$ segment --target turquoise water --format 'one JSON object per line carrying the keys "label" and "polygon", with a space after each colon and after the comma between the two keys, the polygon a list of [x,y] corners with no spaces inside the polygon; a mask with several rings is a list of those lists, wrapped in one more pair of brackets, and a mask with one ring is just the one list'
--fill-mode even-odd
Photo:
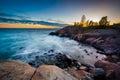
{"label": "turquoise water", "polygon": [[[105,56],[100,54],[97,54],[96,51],[97,50],[92,47],[87,45],[84,45],[73,40],[66,38],[61,38],[56,36],[52,36],[48,34],[51,33],[49,32],[56,31],[55,29],[0,29],[0,60],[12,59],[13,60],[19,60],[27,63],[31,63],[36,67],[42,64],[54,64],[54,63],[56,60],[56,54],[61,53],[67,54],[71,56],[74,59],[79,61],[83,64],[91,64],[93,65],[97,60],[101,60],[101,59],[105,58]],[[89,55],[84,51],[87,50],[89,54],[90,53],[94,53],[90,55]],[[96,56],[100,56],[97,58],[96,60]],[[83,56],[85,57],[82,57]]]}
{"label": "turquoise water", "polygon": [[0,29],[0,60],[12,58],[10,57],[16,54],[19,54],[24,53],[22,54],[26,53],[25,54],[34,52],[41,49],[46,50],[49,48],[53,47],[51,46],[47,46],[47,39],[49,36],[48,34],[53,31],[55,31],[55,29]]}

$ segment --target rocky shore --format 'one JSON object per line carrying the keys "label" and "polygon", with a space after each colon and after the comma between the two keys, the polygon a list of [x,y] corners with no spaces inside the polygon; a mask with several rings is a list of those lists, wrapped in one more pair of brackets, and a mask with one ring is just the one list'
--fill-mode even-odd
{"label": "rocky shore", "polygon": [[7,60],[3,61],[0,61],[0,80],[120,80],[120,66],[114,63],[108,62],[109,61],[100,60],[95,63],[96,68],[92,68],[92,67],[88,69],[88,67],[82,66],[81,65],[80,69],[77,69],[73,67],[72,68],[68,68],[62,69],[54,65],[42,65],[37,68],[34,68],[27,64],[20,61],[14,60]]}
{"label": "rocky shore", "polygon": [[[65,37],[75,40],[80,43],[90,45],[97,49],[96,53],[106,55],[106,59],[102,60],[98,60],[95,64],[95,68],[94,69],[90,67],[89,66],[89,71],[87,71],[91,73],[91,70],[93,70],[92,73],[93,76],[94,74],[94,80],[119,80],[120,78],[117,76],[120,75],[120,67],[119,69],[120,61],[120,30],[119,25],[117,28],[113,29],[112,28],[110,29],[105,29],[107,28],[103,29],[99,28],[98,29],[94,27],[92,29],[90,28],[85,29],[81,27],[70,26],[66,26],[68,27],[65,27],[55,32],[51,32],[50,35],[54,35],[62,37]],[[98,57],[100,56],[95,56]],[[97,74],[97,78],[96,76]],[[87,54],[87,51],[86,52]]]}
{"label": "rocky shore", "polygon": [[[80,72],[73,69],[69,69],[68,71],[68,69],[64,70],[56,66],[52,65],[44,65],[37,67],[39,68],[34,68],[27,64],[20,61],[11,60],[7,60],[5,61],[0,61],[0,80],[78,80],[82,79],[86,80],[88,77],[88,73],[84,71],[82,71]],[[71,73],[73,74],[70,74]]]}
{"label": "rocky shore", "polygon": [[68,27],[65,27],[55,32],[51,32],[50,35],[54,35],[62,37],[67,37],[71,39],[73,39],[79,42],[86,44],[88,44],[103,52],[103,53],[110,54],[119,54],[120,52],[120,31],[119,27],[118,29],[91,29],[85,30],[80,27],[70,26],[66,26]]}
{"label": "rocky shore", "polygon": [[[84,53],[77,53],[80,51],[73,52],[73,54],[56,53],[55,55],[53,54],[47,54],[49,53],[53,53],[54,51],[55,50],[50,50],[49,52],[44,54],[44,56],[36,56],[35,58],[36,60],[32,62],[27,63],[29,64],[16,60],[1,60],[0,63],[0,80],[120,80],[120,36],[120,30],[118,29],[97,29],[93,30],[85,31],[80,27],[69,26],[64,28],[63,28],[55,32],[51,32],[50,35],[53,35],[62,37],[66,37],[77,41],[81,44],[86,44],[92,46],[97,49],[95,52],[92,52],[86,49],[84,49]],[[41,60],[45,63],[42,65],[36,65],[33,63],[37,62],[36,63],[40,61],[38,60]],[[46,57],[48,61],[46,61]]]}

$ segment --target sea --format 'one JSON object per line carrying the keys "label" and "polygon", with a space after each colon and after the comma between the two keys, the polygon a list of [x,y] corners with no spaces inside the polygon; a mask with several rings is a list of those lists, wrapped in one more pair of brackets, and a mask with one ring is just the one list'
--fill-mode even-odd
{"label": "sea", "polygon": [[[18,60],[29,63],[29,62],[34,61],[36,62],[36,58],[44,55],[45,54],[49,53],[50,54],[63,53],[68,54],[72,54],[72,56],[74,56],[76,52],[76,57],[78,57],[78,54],[82,56],[86,56],[86,58],[82,59],[80,58],[79,60],[86,63],[91,63],[89,62],[85,62],[85,60],[88,61],[90,61],[90,59],[92,64],[95,60],[96,62],[96,57],[94,60],[94,54],[93,54],[90,56],[85,53],[86,52],[85,49],[88,50],[89,53],[96,52],[96,49],[92,48],[94,47],[89,47],[85,45],[79,43],[75,41],[68,38],[55,36],[49,35],[50,32],[53,32],[57,30],[58,29],[0,29],[0,60]],[[41,62],[41,59],[38,61]],[[97,54],[95,53],[95,55],[99,55]],[[94,61],[91,60],[92,58]]]}
{"label": "sea", "polygon": [[35,53],[39,51],[43,51],[42,52],[49,50],[54,49],[58,47],[61,47],[59,42],[60,40],[61,39],[55,36],[50,36],[49,33],[57,30],[55,29],[0,29],[0,60],[10,59],[11,58],[16,55],[21,55]]}

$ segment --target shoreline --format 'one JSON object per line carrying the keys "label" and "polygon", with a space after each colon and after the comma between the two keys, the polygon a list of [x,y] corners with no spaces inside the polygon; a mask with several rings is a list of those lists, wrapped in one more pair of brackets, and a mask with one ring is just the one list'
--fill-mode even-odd
{"label": "shoreline", "polygon": [[[57,32],[52,32],[48,35],[53,35],[61,37],[66,37],[73,40],[78,41],[76,42],[81,43],[89,45],[97,49],[98,50],[99,50],[105,54],[106,53],[107,55],[107,53],[112,55],[112,54],[117,52],[118,50],[119,52],[117,53],[120,53],[120,48],[119,49],[120,45],[119,47],[120,41],[119,43],[120,38],[119,33],[120,35],[120,29],[116,30],[118,29],[97,29],[95,30],[82,33],[82,31],[81,27],[69,26],[63,28],[59,30],[55,31]],[[77,32],[77,33],[75,32],[76,30]],[[111,51],[110,49],[111,47]],[[107,46],[108,45],[110,46]]]}
{"label": "shoreline", "polygon": [[[89,49],[84,49],[84,52],[86,53],[78,53],[80,52],[76,50],[75,49],[76,53],[73,52],[74,57],[70,54],[58,53],[54,58],[56,58],[56,63],[58,64],[47,65],[49,64],[41,65],[36,68],[31,67],[32,63],[27,64],[20,61],[14,60],[0,60],[0,78],[3,80],[8,80],[10,79],[17,80],[21,79],[26,80],[40,80],[38,79],[45,80],[84,80],[105,80],[109,79],[114,80],[119,80],[120,78],[120,76],[117,74],[120,74],[120,58],[118,54],[108,53],[109,50],[103,51],[97,50],[99,51],[93,51],[89,52]],[[61,37],[66,37],[70,39],[76,40],[79,43],[86,44],[89,46],[91,46],[91,44],[106,44],[106,40],[111,41],[111,40],[111,36],[110,38],[107,33],[105,33],[107,36],[107,37],[100,34],[92,33],[90,32],[81,34],[81,30],[80,28],[76,27],[75,28],[71,27],[66,27],[51,33],[49,34],[51,35],[55,35]],[[81,62],[82,60],[85,61],[85,60],[89,62],[90,60],[94,60],[95,57],[96,62],[92,61],[94,66],[89,65],[86,65]],[[107,57],[106,59],[98,58],[100,57],[98,55],[106,55]],[[49,56],[47,57],[52,59],[54,55],[45,54],[45,56]],[[107,46],[107,48],[106,45],[102,46],[105,47],[102,49],[111,49],[111,46]],[[37,56],[36,59],[36,63],[38,59],[39,60],[40,57]],[[115,30],[111,30],[108,33],[112,32]],[[112,44],[109,45],[116,46],[116,43],[115,45],[111,45],[114,44],[111,42]],[[115,31],[116,33],[114,34],[118,34],[120,33]],[[106,30],[103,29],[102,31],[106,32]],[[51,50],[52,53],[55,50]],[[77,30],[78,33],[74,32]],[[74,31],[70,32],[68,32],[72,30]],[[116,38],[113,40],[112,40],[114,43],[114,41]],[[119,50],[119,46],[117,46],[118,48]],[[99,32],[99,30],[96,31]],[[112,35],[110,34],[109,34],[110,36]],[[76,49],[76,48],[77,47],[73,48]],[[80,50],[80,49],[81,48],[77,49]],[[99,54],[97,55],[96,57],[96,54]],[[113,49],[114,51],[114,46]],[[88,62],[83,62],[86,63]],[[20,74],[23,73],[25,74]],[[78,30],[79,28],[80,30]],[[79,32],[80,34],[78,34]],[[102,39],[101,37],[102,35]],[[103,41],[104,39],[105,41]],[[113,39],[114,37],[112,38]],[[91,56],[92,55],[94,56]]]}

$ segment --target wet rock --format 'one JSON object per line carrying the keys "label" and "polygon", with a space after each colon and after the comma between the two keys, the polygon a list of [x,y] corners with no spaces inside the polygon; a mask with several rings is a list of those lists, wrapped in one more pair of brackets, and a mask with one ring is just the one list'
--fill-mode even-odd
{"label": "wet rock", "polygon": [[49,50],[48,53],[53,53],[54,52],[53,48],[52,50]]}
{"label": "wet rock", "polygon": [[109,80],[120,80],[120,66],[114,63],[108,62],[109,61],[100,60],[96,62],[95,65],[96,67],[104,69],[104,70],[106,74],[106,78]]}
{"label": "wet rock", "polygon": [[44,55],[47,55],[47,53],[44,53]]}
{"label": "wet rock", "polygon": [[92,68],[88,71],[94,75],[94,80],[105,80],[105,71],[101,68]]}
{"label": "wet rock", "polygon": [[40,58],[39,56],[35,56],[35,58],[36,60]]}
{"label": "wet rock", "polygon": [[111,62],[116,63],[120,61],[120,57],[119,57],[115,55],[110,55],[108,56],[107,56],[106,60]]}
{"label": "wet rock", "polygon": [[62,68],[72,67],[72,63],[73,65],[72,61],[73,62],[71,57],[69,55],[65,54],[59,54],[57,55],[57,59],[58,61],[57,66],[60,66]]}
{"label": "wet rock", "polygon": [[66,54],[61,54],[57,55],[57,61],[58,61],[56,65],[62,68],[74,67],[78,69],[80,68],[81,64],[78,60],[73,59],[70,55]]}
{"label": "wet rock", "polygon": [[56,32],[52,32],[48,34],[50,35],[54,35],[58,36],[59,34]]}
{"label": "wet rock", "polygon": [[21,47],[19,48],[20,50],[25,48],[26,47]]}
{"label": "wet rock", "polygon": [[89,52],[85,49],[84,52],[87,53]]}
{"label": "wet rock", "polygon": [[32,75],[33,75],[33,74],[35,70],[36,69],[32,67],[25,63],[19,61],[11,60],[6,60],[4,61],[0,61],[0,80],[30,80]]}
{"label": "wet rock", "polygon": [[74,77],[65,71],[61,69],[56,66],[48,65],[43,65],[39,67],[38,67],[36,71],[36,72],[32,78],[32,80],[78,80],[78,79]]}
{"label": "wet rock", "polygon": [[76,60],[72,60],[73,66],[77,68],[78,69],[80,69],[81,63],[80,62]]}
{"label": "wet rock", "polygon": [[61,68],[63,68],[74,67],[79,68],[81,64],[79,61],[73,59],[70,55],[61,53],[55,53],[57,54],[52,53],[51,52],[51,49],[50,52],[50,53],[52,54],[47,53],[49,54],[45,53],[44,55],[39,56],[35,56],[34,59],[31,60],[27,63],[30,64],[32,66],[37,68],[38,67],[43,64],[55,65]]}
{"label": "wet rock", "polygon": [[120,36],[119,37],[120,33],[119,30],[115,29],[96,29],[88,32],[84,32],[84,29],[82,27],[68,26],[66,27],[65,27],[59,30],[54,33],[51,34],[55,34],[55,33],[63,37],[68,37],[73,39],[79,42],[86,43],[84,44],[89,44],[99,50],[104,51],[106,52],[104,53],[112,53],[119,54],[120,57]]}
{"label": "wet rock", "polygon": [[81,66],[80,69],[81,70],[87,71],[89,69],[85,66]]}

